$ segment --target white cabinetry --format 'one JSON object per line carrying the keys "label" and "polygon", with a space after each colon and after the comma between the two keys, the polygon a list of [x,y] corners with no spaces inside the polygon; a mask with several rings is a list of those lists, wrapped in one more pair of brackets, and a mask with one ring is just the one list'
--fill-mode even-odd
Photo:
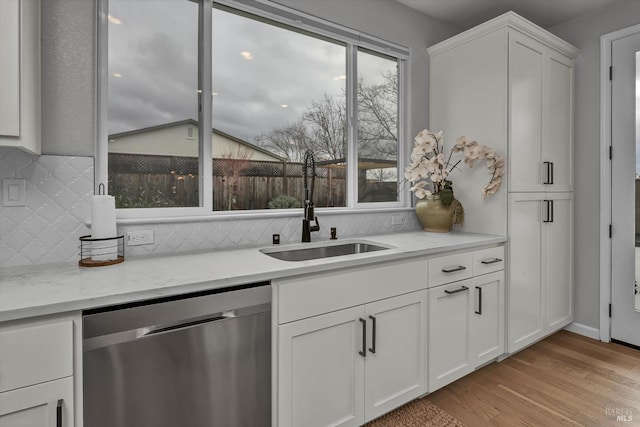
{"label": "white cabinetry", "polygon": [[[432,392],[471,372],[476,368],[496,358],[504,353],[504,268],[504,254],[502,246],[473,252],[475,277],[429,288],[428,333],[428,391]],[[445,265],[454,260],[449,256],[438,259],[430,260],[429,269],[433,275],[433,264]],[[471,264],[459,264],[460,271],[471,270]],[[440,270],[451,270],[449,266]]]}
{"label": "white cabinetry", "polygon": [[74,366],[73,323],[71,319],[57,319],[50,322],[35,321],[0,327],[0,426],[57,427],[74,427],[74,383],[73,372]]}
{"label": "white cabinetry", "polygon": [[508,154],[508,188],[510,192],[520,192],[569,191],[573,190],[572,112],[573,60],[538,41],[520,33],[512,31],[509,35],[509,118],[510,128]]}
{"label": "white cabinetry", "polygon": [[[426,290],[426,260],[414,260],[373,267],[348,269],[338,272],[283,280],[276,284],[279,319],[288,320],[277,327],[277,425],[281,427],[296,426],[358,426],[426,393]],[[333,285],[341,289],[325,302],[317,295],[328,292]],[[318,315],[318,309],[326,304],[338,310],[323,313]],[[298,313],[291,320],[290,306],[294,302]],[[347,308],[338,307],[351,305],[354,301],[361,301],[357,305]],[[403,277],[402,284],[396,278]]]}
{"label": "white cabinetry", "polygon": [[40,0],[1,0],[0,5],[0,147],[5,146],[19,147],[34,153],[40,154]]}
{"label": "white cabinetry", "polygon": [[[437,130],[442,129],[452,145],[460,135],[465,135],[506,154],[507,166],[502,188],[485,202],[479,197],[482,186],[486,183],[486,171],[478,168],[463,172],[455,180],[455,194],[465,207],[465,231],[492,233],[508,236],[507,322],[508,328],[508,351],[513,352],[563,327],[572,321],[572,257],[573,125],[573,62],[578,53],[576,48],[519,16],[510,12],[449,39],[430,48],[431,128]],[[547,208],[552,213],[553,221],[548,220]]]}
{"label": "white cabinetry", "polygon": [[534,342],[571,322],[573,315],[572,309],[573,255],[572,235],[573,231],[573,193],[515,193],[509,195],[510,266],[508,279],[509,287],[509,325],[508,342],[509,352],[514,352]]}

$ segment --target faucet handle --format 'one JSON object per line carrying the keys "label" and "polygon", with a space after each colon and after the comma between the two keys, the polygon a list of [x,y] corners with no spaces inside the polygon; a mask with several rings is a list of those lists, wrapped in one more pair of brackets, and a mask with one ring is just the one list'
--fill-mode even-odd
{"label": "faucet handle", "polygon": [[310,230],[313,231],[319,231],[320,229],[320,227],[317,216],[315,218],[314,216],[315,225],[310,227]]}

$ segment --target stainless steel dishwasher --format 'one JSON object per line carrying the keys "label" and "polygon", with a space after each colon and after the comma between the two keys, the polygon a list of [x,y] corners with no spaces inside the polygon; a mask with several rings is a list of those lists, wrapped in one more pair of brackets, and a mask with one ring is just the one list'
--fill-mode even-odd
{"label": "stainless steel dishwasher", "polygon": [[268,282],[210,292],[201,292],[175,298],[165,298],[83,312],[83,359],[84,425],[90,427],[241,427],[271,426],[271,289]]}

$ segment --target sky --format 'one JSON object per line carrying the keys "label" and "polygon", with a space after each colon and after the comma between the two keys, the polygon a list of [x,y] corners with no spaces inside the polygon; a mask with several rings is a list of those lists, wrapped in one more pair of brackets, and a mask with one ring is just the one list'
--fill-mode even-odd
{"label": "sky", "polygon": [[[262,133],[288,124],[299,118],[313,100],[320,100],[325,94],[336,97],[343,93],[345,86],[346,63],[344,46],[308,36],[214,9],[213,16],[213,127],[249,142]],[[186,0],[110,0],[108,106],[109,134],[122,132],[190,118],[197,119],[197,59],[198,7],[196,3]],[[371,56],[371,60],[361,62],[358,74],[374,84],[383,71],[396,63]]]}

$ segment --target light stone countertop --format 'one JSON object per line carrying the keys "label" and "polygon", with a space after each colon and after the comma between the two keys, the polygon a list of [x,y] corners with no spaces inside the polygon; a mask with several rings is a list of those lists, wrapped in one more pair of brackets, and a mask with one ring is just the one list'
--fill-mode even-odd
{"label": "light stone countertop", "polygon": [[[282,261],[263,254],[258,249],[272,246],[265,246],[192,253],[183,253],[149,257],[128,258],[122,263],[110,266],[89,268],[71,264],[19,267],[0,269],[0,322],[44,315],[80,310],[211,289],[244,284],[367,264],[499,244],[507,240],[502,236],[456,232],[442,233],[431,233],[420,231],[403,233],[363,236],[342,239],[328,244],[338,244],[353,241],[367,241],[394,247],[387,250],[298,262]],[[279,245],[283,250],[295,246],[315,246],[321,242]]]}

